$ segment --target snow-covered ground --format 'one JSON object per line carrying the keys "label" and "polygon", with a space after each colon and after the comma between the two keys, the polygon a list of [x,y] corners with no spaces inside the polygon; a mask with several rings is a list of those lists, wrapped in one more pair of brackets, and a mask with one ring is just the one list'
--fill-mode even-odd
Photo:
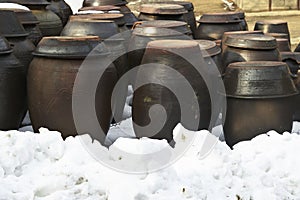
{"label": "snow-covered ground", "polygon": [[[39,134],[28,132],[9,131],[0,133],[0,199],[11,200],[16,199],[21,200],[52,200],[56,199],[71,200],[75,199],[90,200],[102,199],[117,200],[126,200],[189,199],[193,200],[206,199],[241,199],[245,200],[255,199],[300,199],[300,161],[298,157],[300,150],[300,136],[296,134],[285,133],[281,135],[273,131],[259,136],[250,141],[238,143],[233,150],[206,131],[202,131],[195,133],[177,127],[174,132],[181,137],[176,143],[184,143],[188,137],[197,136],[192,145],[186,153],[174,164],[156,172],[136,174],[118,172],[100,163],[87,151],[80,138],[85,136],[70,137],[63,141],[59,133],[45,129],[41,129]],[[121,162],[126,163],[126,156],[115,154],[114,149],[126,146],[131,150],[138,147],[140,151],[147,151],[165,146],[166,142],[147,139],[133,139],[119,138],[109,150],[103,147],[99,143],[91,144],[109,160],[116,163]],[[216,142],[210,154],[205,157],[201,156],[200,148],[207,136]],[[130,126],[130,119],[121,123],[120,127],[124,130]],[[300,126],[297,122],[295,131],[299,131]]]}

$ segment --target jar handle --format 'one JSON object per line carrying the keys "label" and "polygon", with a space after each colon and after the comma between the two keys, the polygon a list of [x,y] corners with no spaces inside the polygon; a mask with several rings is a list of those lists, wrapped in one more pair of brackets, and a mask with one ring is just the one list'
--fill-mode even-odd
{"label": "jar handle", "polygon": [[132,31],[133,30],[137,27],[136,26],[143,24],[143,22],[141,21],[137,21],[139,22],[135,22],[132,27]]}

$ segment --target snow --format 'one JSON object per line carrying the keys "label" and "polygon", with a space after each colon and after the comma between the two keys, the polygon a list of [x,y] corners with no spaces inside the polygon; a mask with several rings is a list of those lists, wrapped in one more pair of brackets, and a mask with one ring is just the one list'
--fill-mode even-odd
{"label": "snow", "polygon": [[[128,199],[148,200],[153,199],[189,199],[193,200],[206,199],[237,199],[237,195],[243,199],[300,199],[300,175],[299,171],[300,163],[297,152],[300,152],[300,135],[293,133],[285,133],[281,135],[273,131],[258,136],[250,141],[241,142],[234,146],[233,150],[207,131],[191,132],[185,129],[179,124],[174,131],[174,135],[180,135],[176,141],[176,145],[188,141],[182,135],[189,137],[196,136],[191,146],[179,160],[163,169],[152,173],[143,173],[137,174],[120,172],[104,165],[93,157],[83,144],[81,139],[90,140],[87,135],[67,138],[64,142],[59,133],[42,128],[39,133],[11,131],[0,132],[0,199],[27,199],[41,200],[64,199],[68,200],[79,199],[107,199],[111,200]],[[146,138],[139,139],[127,138],[120,138],[108,149],[102,146],[98,142],[89,144],[103,154],[102,158],[114,163],[133,164],[129,158],[114,150],[119,149],[134,153],[150,153],[169,146],[166,141],[153,140]],[[201,146],[208,136],[216,143],[210,153],[205,156],[201,156]],[[118,128],[130,132],[130,118],[120,124]],[[297,122],[295,127],[299,130],[300,126]],[[169,148],[170,152],[175,152],[175,149]]]}
{"label": "snow", "polygon": [[10,8],[17,9],[28,10],[29,12],[30,9],[28,7],[20,5],[21,4],[11,3],[0,3],[0,8]]}

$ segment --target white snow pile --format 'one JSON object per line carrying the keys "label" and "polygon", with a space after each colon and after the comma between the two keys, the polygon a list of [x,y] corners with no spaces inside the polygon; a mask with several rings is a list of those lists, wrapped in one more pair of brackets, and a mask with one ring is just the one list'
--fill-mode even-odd
{"label": "white snow pile", "polygon": [[15,9],[28,10],[28,11],[31,10],[27,7],[19,4],[13,3],[0,3],[0,9]]}
{"label": "white snow pile", "polygon": [[[183,131],[178,133],[181,139],[176,143],[184,143],[188,137],[194,134],[197,136],[191,147],[177,162],[170,166],[154,173],[136,174],[122,173],[105,166],[93,158],[82,144],[80,138],[85,136],[69,137],[64,141],[58,132],[41,129],[39,135],[31,132],[20,132],[16,131],[0,132],[0,200],[54,200],[58,199],[67,200],[105,200],[167,200],[188,199],[193,200],[206,199],[210,200],[221,199],[241,199],[246,200],[255,199],[300,199],[300,161],[298,157],[300,150],[300,136],[296,134],[285,133],[281,135],[273,131],[259,136],[250,141],[242,142],[236,145],[233,150],[206,131],[195,132]],[[123,148],[127,146],[131,150],[135,149],[144,152],[164,146],[167,141],[158,141],[144,138],[139,139],[120,138],[111,146]],[[94,145],[112,162],[126,162],[126,156],[121,160],[115,158],[119,155],[114,155],[113,148],[107,149],[96,142]],[[205,157],[200,156],[200,148],[207,136],[211,138],[216,144],[210,153]],[[175,130],[183,130],[178,128],[179,124]]]}

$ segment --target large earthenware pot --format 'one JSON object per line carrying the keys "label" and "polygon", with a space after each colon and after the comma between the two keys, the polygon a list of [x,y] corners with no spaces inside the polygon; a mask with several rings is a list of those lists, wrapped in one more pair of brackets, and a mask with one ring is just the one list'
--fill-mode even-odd
{"label": "large earthenware pot", "polygon": [[222,51],[224,51],[226,47],[225,43],[225,39],[226,40],[228,35],[242,35],[247,34],[247,35],[251,34],[249,35],[254,34],[259,34],[263,35],[264,33],[261,31],[230,31],[228,32],[224,32],[222,37],[221,44]]}
{"label": "large earthenware pot", "polygon": [[28,7],[36,17],[39,21],[39,27],[44,37],[45,36],[52,36],[59,35],[63,27],[61,19],[52,11],[51,10],[47,10],[46,8],[50,3],[45,0],[18,0],[19,3]]}
{"label": "large earthenware pot", "polygon": [[[137,73],[137,86],[141,83],[147,83],[135,90],[133,100],[133,117],[135,133],[137,137],[144,137],[149,136],[158,139],[165,139],[170,143],[173,138],[172,132],[175,126],[180,122],[187,128],[192,130],[207,129],[210,123],[211,112],[210,99],[207,87],[202,77],[190,62],[198,63],[202,67],[206,67],[204,62],[200,64],[198,60],[201,55],[201,51],[199,45],[196,41],[176,40],[162,40],[158,41],[152,41],[148,43],[142,62],[147,70],[139,69]],[[182,84],[187,80],[197,96],[186,99],[187,100],[181,103],[176,94],[175,89],[183,91]],[[162,124],[150,124],[155,129],[161,126],[159,130],[145,129],[152,120],[158,123],[163,123],[159,119],[162,113],[154,108],[151,112],[151,107],[158,104],[164,107],[166,114],[166,123]],[[164,65],[176,71],[179,74],[174,74],[160,65]],[[196,109],[196,105],[191,103],[193,100],[198,104],[200,111]],[[188,113],[191,118],[180,118]],[[181,113],[181,109],[187,113]],[[153,116],[151,120],[149,114]],[[158,66],[155,64],[161,64]]]}
{"label": "large earthenware pot", "polygon": [[209,14],[203,14],[198,22],[200,23],[197,30],[196,37],[198,39],[214,40],[218,40],[222,39],[222,36],[224,32],[235,31],[241,31],[245,30],[243,23],[243,19],[242,21],[238,16],[238,15],[230,13],[211,13]]}
{"label": "large earthenware pot", "polygon": [[106,20],[113,21],[118,25],[119,31],[120,32],[126,31],[129,30],[125,25],[124,15],[122,14],[110,14],[107,13],[103,14],[90,14],[78,15],[74,15],[70,17],[70,20],[77,19],[85,19],[102,20]]}
{"label": "large earthenware pot", "polygon": [[222,59],[221,54],[221,48],[217,46],[215,42],[207,40],[196,40],[199,44],[202,54],[203,57],[207,64],[213,67],[216,66],[218,69],[221,74]]}
{"label": "large earthenware pot", "polygon": [[194,7],[192,2],[184,1],[166,1],[160,2],[162,1],[158,1],[154,3],[172,4],[176,4],[181,5],[187,10],[187,13],[184,14],[185,21],[187,22],[193,34],[194,37],[197,28],[196,21],[194,13]]}
{"label": "large earthenware pot", "polygon": [[[129,62],[129,69],[132,69],[140,65],[147,45],[149,41],[172,39],[188,40],[192,39],[188,36],[184,34],[174,30],[170,29],[153,27],[148,27],[140,28],[142,27],[137,27],[133,30],[132,35],[129,44],[128,50],[129,50],[128,56]],[[131,83],[133,84],[135,81],[135,77],[132,77]]]}
{"label": "large earthenware pot", "polygon": [[133,29],[137,27],[143,28],[146,27],[152,27],[170,29],[187,35],[191,35],[192,34],[191,30],[188,26],[186,22],[181,21],[167,20],[154,20],[150,21],[140,21],[135,23]]}
{"label": "large earthenware pot", "polygon": [[289,42],[290,40],[290,35],[287,21],[279,20],[264,20],[260,21],[257,21],[255,25],[254,30],[261,30],[265,33],[280,33],[287,34],[288,36]]}
{"label": "large earthenware pot", "polygon": [[5,10],[1,10],[0,13],[0,35],[6,37],[9,42],[13,45],[13,51],[14,55],[18,58],[22,66],[25,73],[27,72],[27,69],[32,59],[32,52],[34,51],[35,47],[31,41],[27,39],[28,33],[27,33],[18,19],[16,15],[13,11]]}
{"label": "large earthenware pot", "polygon": [[47,9],[52,11],[53,12],[61,19],[63,26],[66,24],[69,18],[69,16],[73,14],[73,13],[70,6],[63,0],[48,0],[51,4],[46,7]]}
{"label": "large earthenware pot", "polygon": [[74,18],[70,20],[69,21],[64,28],[61,33],[62,36],[72,36],[93,35],[97,35],[102,39],[106,39],[114,35],[119,33],[118,28],[118,27],[114,21],[104,20],[83,19]]}
{"label": "large earthenware pot", "polygon": [[[34,130],[36,131],[41,127],[46,127],[52,130],[57,130],[61,132],[63,137],[74,136],[78,134],[89,133],[84,130],[78,131],[75,124],[72,107],[72,101],[73,95],[79,96],[86,95],[86,91],[84,91],[73,94],[73,88],[75,79],[79,72],[90,76],[94,73],[98,73],[97,70],[101,69],[101,59],[107,59],[108,52],[99,47],[100,41],[99,37],[95,36],[81,37],[63,37],[44,37],[39,44],[34,54],[34,58],[30,66],[28,74],[28,90],[29,108],[30,116]],[[114,66],[110,65],[104,72],[103,76],[101,77],[95,90],[95,110],[100,126],[106,134],[110,125],[112,115],[110,103],[112,91],[117,80],[117,75]],[[98,51],[94,51],[93,56],[89,59],[94,59],[97,64],[89,65],[90,68],[80,68],[82,63],[86,57],[96,46]],[[86,80],[80,79],[79,84],[83,84]]]}
{"label": "large earthenware pot", "polygon": [[158,20],[171,20],[182,21],[186,21],[184,16],[187,12],[183,6],[176,4],[142,4],[139,11],[140,11],[138,18],[143,21]]}
{"label": "large earthenware pot", "polygon": [[[296,121],[300,121],[300,104],[298,103],[296,103],[296,104],[294,108],[294,113],[293,120]],[[300,70],[298,70],[297,75],[298,76],[295,76],[293,80],[294,80],[295,85],[299,92],[300,92]],[[295,102],[298,102],[300,101],[300,95],[299,93],[296,97]],[[295,64],[294,61],[293,63]]]}
{"label": "large earthenware pot", "polygon": [[258,135],[273,130],[282,133],[286,131],[291,132],[293,121],[293,112],[295,96],[298,92],[290,76],[290,73],[285,63],[279,62],[251,62],[233,63],[228,66],[224,78],[224,82],[227,98],[227,109],[224,127],[224,134],[226,142],[231,147],[240,141],[249,140]]}
{"label": "large earthenware pot", "polygon": [[224,43],[227,47],[225,49],[222,54],[223,64],[223,73],[226,67],[231,63],[235,62],[256,61],[281,61],[280,53],[277,48],[277,43],[275,38],[269,36],[253,34],[251,35],[228,35]]}
{"label": "large earthenware pot", "polygon": [[0,130],[18,130],[21,124],[27,106],[26,101],[26,76],[24,72],[21,64],[16,57],[12,54],[12,50],[8,42],[4,37],[0,36],[0,75],[1,79],[0,84],[0,110],[1,108],[0,117]]}

